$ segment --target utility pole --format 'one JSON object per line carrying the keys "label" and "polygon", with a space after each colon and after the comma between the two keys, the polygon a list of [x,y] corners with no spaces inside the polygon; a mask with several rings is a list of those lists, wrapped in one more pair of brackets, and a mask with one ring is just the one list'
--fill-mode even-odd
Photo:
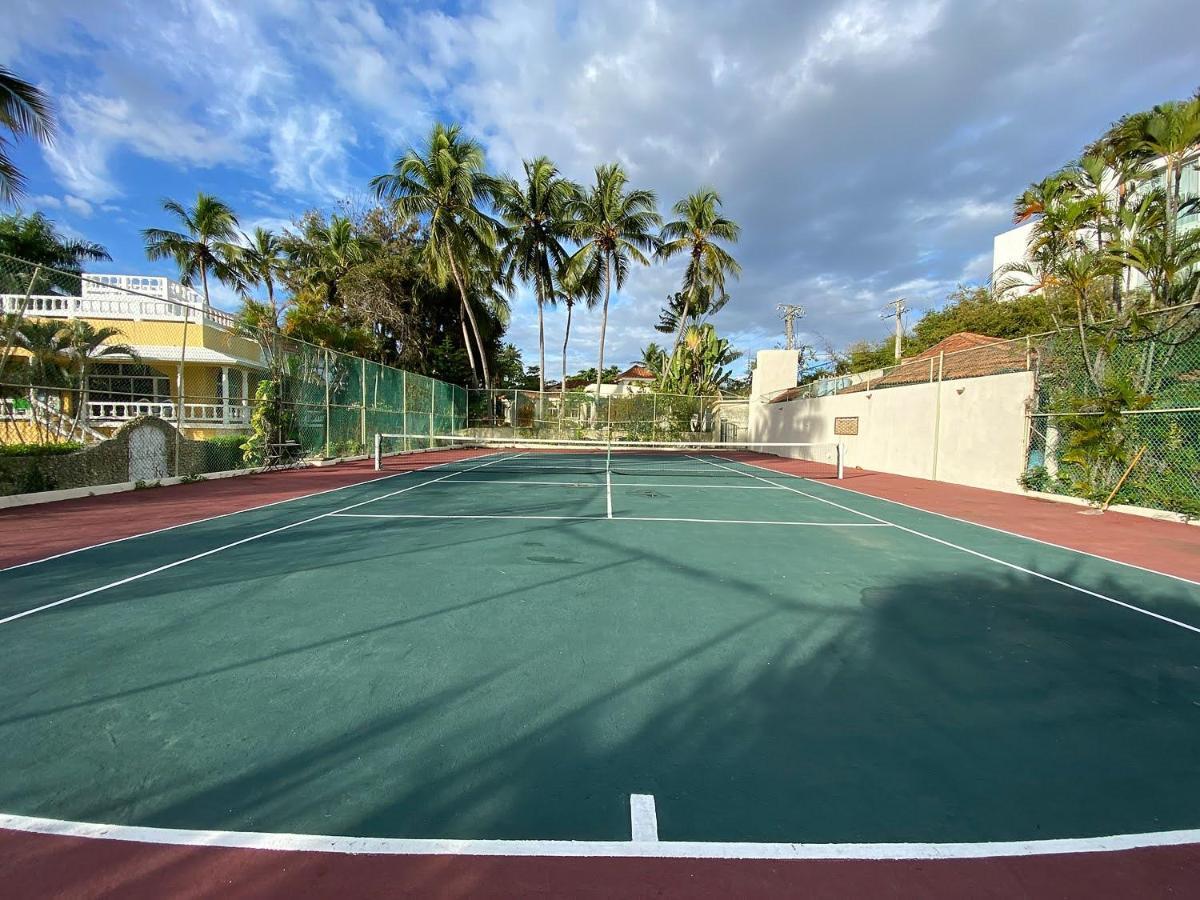
{"label": "utility pole", "polygon": [[799,305],[789,304],[781,304],[776,307],[783,319],[785,324],[786,344],[786,349],[790,350],[795,348],[794,324],[795,320],[805,317],[805,311],[803,307]]}
{"label": "utility pole", "polygon": [[884,313],[880,315],[880,319],[895,318],[895,333],[894,354],[897,364],[902,360],[903,321],[903,314],[910,310],[905,304],[905,298],[899,298],[886,304]]}

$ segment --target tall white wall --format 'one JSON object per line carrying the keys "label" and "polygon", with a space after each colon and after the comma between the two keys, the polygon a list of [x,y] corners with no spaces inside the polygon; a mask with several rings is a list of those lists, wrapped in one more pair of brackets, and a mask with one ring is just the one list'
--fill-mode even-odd
{"label": "tall white wall", "polygon": [[[844,443],[846,466],[1014,492],[1020,491],[1017,479],[1026,466],[1026,404],[1034,391],[1034,376],[1030,371],[896,387],[777,403],[750,403],[750,442]],[[835,417],[858,417],[858,435],[834,435]]]}
{"label": "tall white wall", "polygon": [[751,397],[755,400],[768,398],[796,385],[799,359],[799,351],[774,349],[758,351],[752,377]]}

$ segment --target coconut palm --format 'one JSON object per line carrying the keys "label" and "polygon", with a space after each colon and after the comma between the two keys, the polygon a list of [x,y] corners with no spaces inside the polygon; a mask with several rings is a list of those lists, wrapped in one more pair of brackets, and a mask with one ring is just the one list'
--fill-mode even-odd
{"label": "coconut palm", "polygon": [[581,303],[590,311],[599,300],[600,290],[599,271],[595,270],[590,274],[583,271],[571,272],[569,264],[559,275],[559,298],[566,308],[566,314],[562,350],[562,378],[560,384],[560,417],[565,410],[565,396],[567,389],[567,373],[568,347],[572,323],[573,310],[577,304]]}
{"label": "coconut palm", "polygon": [[374,238],[359,231],[348,217],[332,214],[327,222],[317,216],[306,216],[300,234],[288,234],[281,240],[281,248],[287,255],[286,267],[290,275],[298,284],[323,291],[326,306],[333,307],[339,304],[337,293],[339,280],[354,267],[370,259],[379,249],[379,242]]}
{"label": "coconut palm", "polygon": [[499,223],[483,211],[482,205],[496,196],[496,180],[486,172],[483,148],[475,141],[462,135],[461,127],[438,123],[433,128],[423,149],[411,148],[395,162],[391,172],[373,178],[371,184],[379,198],[389,201],[399,216],[423,219],[426,226],[426,238],[422,249],[425,266],[432,279],[441,287],[452,281],[458,290],[462,312],[468,322],[479,353],[479,365],[477,369],[469,340],[466,345],[473,371],[482,370],[484,387],[490,387],[491,377],[481,331],[469,300],[468,277],[464,264],[471,257],[488,262],[487,268],[494,269],[495,248]]}
{"label": "coconut palm", "polygon": [[238,252],[234,243],[237,237],[238,220],[230,207],[214,196],[200,192],[190,210],[172,199],[163,200],[163,209],[177,218],[183,227],[182,231],[151,228],[142,230],[148,258],[152,260],[172,258],[179,267],[181,283],[190,287],[199,276],[206,306],[210,305],[208,276],[211,271],[220,282],[237,287],[242,283],[237,263]]}
{"label": "coconut palm", "polygon": [[559,171],[546,156],[523,162],[524,184],[506,176],[499,181],[495,206],[508,229],[502,253],[507,276],[520,278],[533,285],[537,304],[539,345],[539,393],[545,390],[544,306],[555,304],[557,296],[555,281],[569,256],[563,244],[570,236],[569,205],[580,196],[577,185],[560,176]]}
{"label": "coconut palm", "polygon": [[689,302],[688,293],[681,291],[675,293],[668,298],[667,304],[660,313],[659,322],[654,326],[657,331],[667,334],[677,334],[686,307],[688,319],[684,327],[703,324],[705,320],[720,311],[730,301],[730,295],[722,293],[714,299],[712,287],[706,284],[699,287]]}
{"label": "coconut palm", "polygon": [[649,254],[658,250],[659,242],[652,230],[662,222],[656,210],[656,198],[653,191],[642,189],[627,189],[628,177],[618,163],[599,165],[595,171],[595,184],[571,205],[573,213],[572,235],[581,245],[568,262],[569,277],[576,279],[582,284],[602,284],[603,301],[596,388],[598,400],[604,371],[604,353],[609,303],[613,285],[621,290],[632,262],[650,266]]}
{"label": "coconut palm", "polygon": [[[56,126],[54,111],[50,100],[39,88],[17,76],[6,67],[0,65],[0,126],[18,138],[29,135],[46,146],[52,142]],[[8,155],[9,139],[0,136],[0,201],[10,202],[25,192],[25,178]]]}
{"label": "coconut palm", "polygon": [[284,253],[284,244],[276,234],[268,229],[257,226],[252,235],[242,234],[242,245],[238,248],[237,261],[244,289],[254,285],[261,285],[266,289],[272,323],[277,326],[279,310],[275,297],[275,286],[289,263]]}
{"label": "coconut palm", "polygon": [[140,359],[134,346],[113,340],[126,336],[121,330],[113,327],[97,328],[86,320],[72,319],[61,327],[56,336],[58,351],[63,361],[63,368],[70,374],[80,391],[80,402],[76,411],[70,438],[83,420],[88,406],[88,380],[95,360],[108,356],[118,356],[131,359],[136,362]]}
{"label": "coconut palm", "polygon": [[664,261],[680,254],[687,254],[688,260],[681,285],[684,301],[674,347],[678,348],[688,322],[690,306],[695,302],[700,291],[707,287],[717,299],[725,294],[725,278],[727,274],[739,277],[741,270],[739,263],[717,242],[736,243],[740,235],[740,226],[721,214],[722,201],[716,190],[704,188],[677,202],[671,210],[678,217],[662,227],[659,255]]}

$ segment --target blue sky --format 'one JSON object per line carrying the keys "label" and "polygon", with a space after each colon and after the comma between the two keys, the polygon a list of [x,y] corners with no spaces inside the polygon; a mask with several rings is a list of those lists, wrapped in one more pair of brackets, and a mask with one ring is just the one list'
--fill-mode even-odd
{"label": "blue sky", "polygon": [[[548,153],[568,175],[586,183],[595,164],[618,159],[638,184],[657,191],[663,209],[698,185],[713,184],[744,231],[736,253],[746,271],[716,323],[746,351],[780,344],[776,304],[800,302],[809,309],[800,336],[818,347],[886,333],[878,308],[901,293],[917,311],[939,305],[954,285],[988,277],[992,236],[1007,227],[1012,196],[1063,162],[1122,113],[1190,94],[1197,86],[1194,9],[1184,2],[940,2],[936,0],[680,3],[613,0],[604,3],[478,2],[450,4],[301,1],[5,0],[0,61],[48,90],[58,106],[63,134],[51,149],[19,144],[14,155],[31,182],[23,209],[42,209],[65,229],[104,243],[114,259],[97,270],[173,274],[170,265],[145,261],[139,229],[167,223],[158,209],[163,196],[186,200],[202,189],[233,204],[246,231],[259,224],[281,228],[307,209],[366,202],[366,183],[438,119],[462,122],[485,146],[493,168],[513,171],[523,157]],[[657,311],[679,278],[679,266],[659,266],[635,273],[611,311],[608,359],[624,365],[652,338]],[[510,338],[535,362],[537,325],[527,290],[516,296]],[[599,316],[584,314],[573,327],[571,369],[593,365]],[[561,341],[561,316],[550,314],[548,345]]]}

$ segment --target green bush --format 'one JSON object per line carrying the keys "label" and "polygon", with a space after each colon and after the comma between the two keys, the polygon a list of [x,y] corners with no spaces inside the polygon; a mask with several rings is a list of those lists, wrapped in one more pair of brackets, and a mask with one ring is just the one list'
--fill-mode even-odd
{"label": "green bush", "polygon": [[202,441],[204,460],[204,472],[223,471],[242,468],[245,464],[243,453],[243,446],[247,440],[247,434],[231,434],[207,438]]}
{"label": "green bush", "polygon": [[83,449],[83,444],[76,442],[63,442],[61,443],[23,443],[0,445],[0,456],[9,457],[64,455]]}

